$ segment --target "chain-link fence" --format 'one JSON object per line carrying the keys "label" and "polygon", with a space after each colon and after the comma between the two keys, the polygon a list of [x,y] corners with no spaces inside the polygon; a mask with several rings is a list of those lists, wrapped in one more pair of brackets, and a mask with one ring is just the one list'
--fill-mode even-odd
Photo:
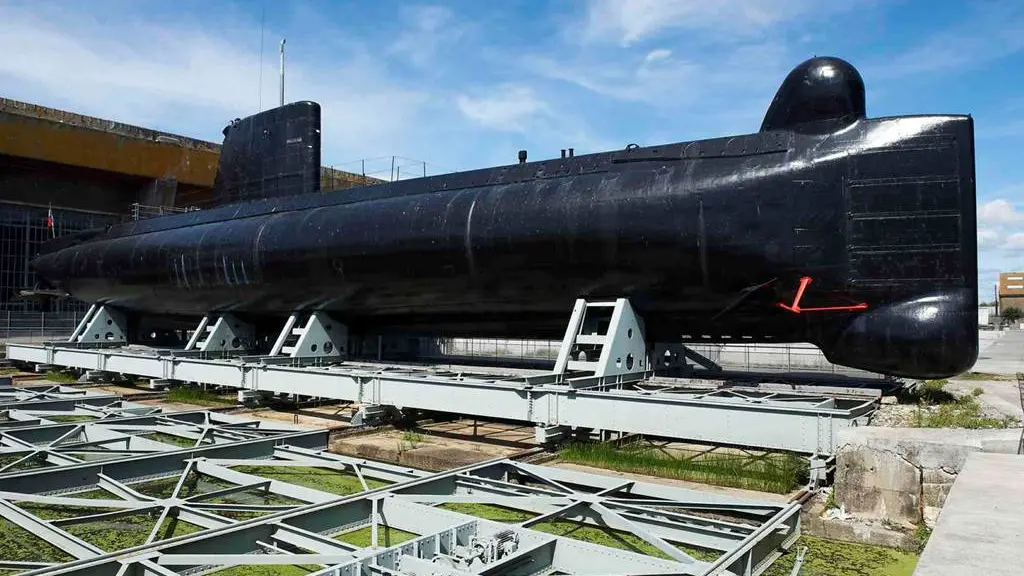
{"label": "chain-link fence", "polygon": [[[774,344],[756,343],[704,344],[686,343],[687,347],[728,370],[759,372],[809,372],[869,377],[877,375],[829,362],[819,348],[811,344],[801,343]],[[556,361],[561,341],[485,338],[425,338],[420,341],[419,349],[424,357],[449,360],[465,359],[479,361],[519,360],[524,361]]]}
{"label": "chain-link fence", "polygon": [[83,312],[59,313],[26,312],[12,311],[0,311],[0,343],[5,343],[9,341],[20,342],[39,342],[66,339],[71,335],[83,314]]}

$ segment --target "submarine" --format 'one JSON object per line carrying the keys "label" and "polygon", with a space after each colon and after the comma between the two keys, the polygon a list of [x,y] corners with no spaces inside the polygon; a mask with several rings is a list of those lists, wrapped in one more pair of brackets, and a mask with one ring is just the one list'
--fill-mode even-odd
{"label": "submarine", "polygon": [[576,299],[627,298],[643,320],[646,342],[811,342],[833,363],[896,377],[941,379],[970,369],[978,355],[974,129],[970,114],[866,117],[864,80],[853,65],[836,57],[815,57],[796,66],[782,82],[755,133],[528,161],[525,151],[510,165],[334,190],[320,190],[320,107],[316,102],[299,101],[229,123],[214,185],[215,207],[125,223],[52,240],[32,262],[43,283],[76,299],[115,307],[131,318],[178,320],[192,326],[207,313],[230,313],[272,333],[295,311],[324,311],[357,333],[395,332],[447,336],[561,339]]}

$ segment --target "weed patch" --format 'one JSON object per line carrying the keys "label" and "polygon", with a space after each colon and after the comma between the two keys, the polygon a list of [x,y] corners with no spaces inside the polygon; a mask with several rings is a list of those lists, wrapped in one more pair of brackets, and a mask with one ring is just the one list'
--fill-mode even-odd
{"label": "weed patch", "polygon": [[[231,467],[236,471],[269,479],[285,482],[339,495],[347,495],[360,493],[365,490],[356,475],[324,468],[312,467],[279,466],[267,465],[253,466],[249,464]],[[389,485],[391,483],[364,476],[369,490]]]}
{"label": "weed patch", "polygon": [[715,485],[779,493],[786,493],[807,482],[808,466],[807,460],[797,455],[768,453],[753,455],[707,452],[671,452],[646,444],[637,444],[620,448],[604,443],[590,443],[579,442],[569,444],[559,455],[565,461],[619,471],[705,483]]}
{"label": "weed patch", "polygon": [[69,562],[75,558],[53,546],[24,529],[5,519],[0,518],[0,559],[7,561],[30,562],[49,562],[54,563]]}
{"label": "weed patch", "polygon": [[0,467],[7,466],[12,464],[21,460],[21,462],[14,466],[5,470],[5,472],[22,471],[31,470],[54,466],[46,460],[45,454],[36,454],[28,459],[22,460],[29,453],[24,452],[15,454],[6,454],[0,455]]}
{"label": "weed patch", "polygon": [[[65,526],[66,531],[94,545],[107,552],[112,552],[144,544],[157,519],[156,513],[140,513],[110,519]],[[157,541],[202,531],[201,527],[182,521],[175,517],[169,517],[164,519],[155,538]]]}
{"label": "weed patch", "polygon": [[[417,537],[417,534],[381,524],[378,524],[378,546],[382,547],[386,547],[398,544]],[[340,541],[364,548],[372,546],[372,527],[369,525],[335,535],[333,538]]]}
{"label": "weed patch", "polygon": [[915,385],[906,387],[896,395],[900,403],[937,405],[954,402],[958,399],[954,394],[944,389],[949,380],[942,379],[940,380],[931,380],[920,382]]}
{"label": "weed patch", "polygon": [[86,422],[96,420],[97,416],[82,414],[67,414],[65,415],[46,415],[44,418],[53,422],[66,423]]}
{"label": "weed patch", "polygon": [[927,428],[958,428],[971,429],[994,428],[1006,428],[1017,424],[1017,419],[1011,416],[997,417],[985,416],[975,395],[962,397],[952,402],[938,405],[934,410],[929,410],[924,406],[919,406],[916,413],[917,426]]}
{"label": "weed patch", "polygon": [[424,440],[424,434],[411,430],[406,430],[403,434],[402,441],[404,446],[408,446],[408,449],[416,449]]}
{"label": "weed patch", "polygon": [[[153,432],[153,433],[142,435],[142,437],[156,441],[184,448],[195,447],[195,440],[193,439],[166,433],[160,432]],[[209,444],[210,441],[204,442]]]}
{"label": "weed patch", "polygon": [[66,370],[51,370],[46,372],[45,377],[47,381],[63,384],[72,384],[78,382],[79,377]]}
{"label": "weed patch", "polygon": [[977,399],[984,394],[984,388],[974,387],[968,395],[960,397],[944,389],[948,381],[943,379],[924,381],[915,386],[904,389],[899,395],[900,402],[917,405],[913,425],[928,428],[965,428],[969,429],[992,428],[1005,428],[1016,424],[1017,419],[1009,416],[993,417],[984,415],[982,407]]}
{"label": "weed patch", "polygon": [[237,403],[234,399],[221,396],[200,388],[185,386],[181,386],[168,389],[167,398],[168,401],[178,402],[202,406],[215,406],[232,405]]}
{"label": "weed patch", "polygon": [[[191,471],[186,478],[178,495],[179,498],[186,498],[235,486],[236,485],[211,476]],[[144,495],[156,498],[170,498],[179,480],[179,475],[170,477],[130,484],[131,488]]]}
{"label": "weed patch", "polygon": [[801,572],[801,576],[911,576],[919,559],[917,555],[902,551],[883,547],[841,542],[803,535],[797,541],[784,555],[779,558],[764,572],[764,576],[790,576],[798,550],[806,545],[808,549]]}
{"label": "weed patch", "polygon": [[[630,532],[599,526],[587,525],[580,522],[568,520],[554,520],[531,525],[531,529],[558,536],[563,536],[578,540],[629,551],[665,559],[672,559],[668,554]],[[687,546],[677,545],[680,550],[701,561],[712,562],[722,554],[717,551],[701,549]]]}
{"label": "weed patch", "polygon": [[299,565],[239,565],[214,572],[208,573],[213,576],[303,576],[322,569],[322,567],[311,565],[307,566]]}
{"label": "weed patch", "polygon": [[536,513],[498,505],[473,503],[445,503],[438,506],[440,508],[489,520],[498,522],[515,523],[519,523],[537,516]]}

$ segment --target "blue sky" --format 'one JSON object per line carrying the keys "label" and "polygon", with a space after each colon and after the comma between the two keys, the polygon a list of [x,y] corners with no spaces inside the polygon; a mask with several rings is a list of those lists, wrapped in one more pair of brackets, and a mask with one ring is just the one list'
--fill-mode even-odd
{"label": "blue sky", "polygon": [[[1024,11],[1023,1],[863,0],[607,0],[410,3],[386,1],[216,1],[99,0],[71,2],[5,0],[0,9],[0,95],[216,141],[226,121],[274,105],[277,100],[277,42],[287,36],[287,100],[312,99],[323,104],[323,163],[355,170],[366,157],[368,170],[390,171],[390,155],[405,157],[402,170],[440,172],[514,162],[517,149],[528,148],[532,159],[555,156],[561,148],[573,146],[579,153],[756,131],[775,89],[792,66],[813,55],[838,55],[857,66],[866,80],[868,116],[922,113],[971,113],[976,119],[981,295],[990,294],[996,270],[1024,269]],[[263,24],[263,75],[260,83],[260,20]]]}

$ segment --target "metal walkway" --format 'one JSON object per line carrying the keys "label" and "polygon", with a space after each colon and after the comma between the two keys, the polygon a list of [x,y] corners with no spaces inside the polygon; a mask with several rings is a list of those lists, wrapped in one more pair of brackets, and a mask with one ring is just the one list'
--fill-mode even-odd
{"label": "metal walkway", "polygon": [[863,424],[877,405],[878,396],[842,397],[810,393],[767,392],[751,388],[698,389],[661,381],[651,382],[645,373],[595,377],[569,377],[559,374],[505,377],[464,373],[435,368],[334,361],[322,358],[290,358],[259,356],[225,357],[223,353],[100,346],[63,342],[40,345],[9,343],[7,351],[11,360],[133,375],[172,381],[201,383],[239,389],[240,395],[285,394],[359,402],[365,411],[380,407],[410,408],[532,423],[538,427],[538,440],[549,434],[557,435],[572,428],[633,433],[691,441],[789,451],[813,455],[829,455],[835,452],[839,430]]}

